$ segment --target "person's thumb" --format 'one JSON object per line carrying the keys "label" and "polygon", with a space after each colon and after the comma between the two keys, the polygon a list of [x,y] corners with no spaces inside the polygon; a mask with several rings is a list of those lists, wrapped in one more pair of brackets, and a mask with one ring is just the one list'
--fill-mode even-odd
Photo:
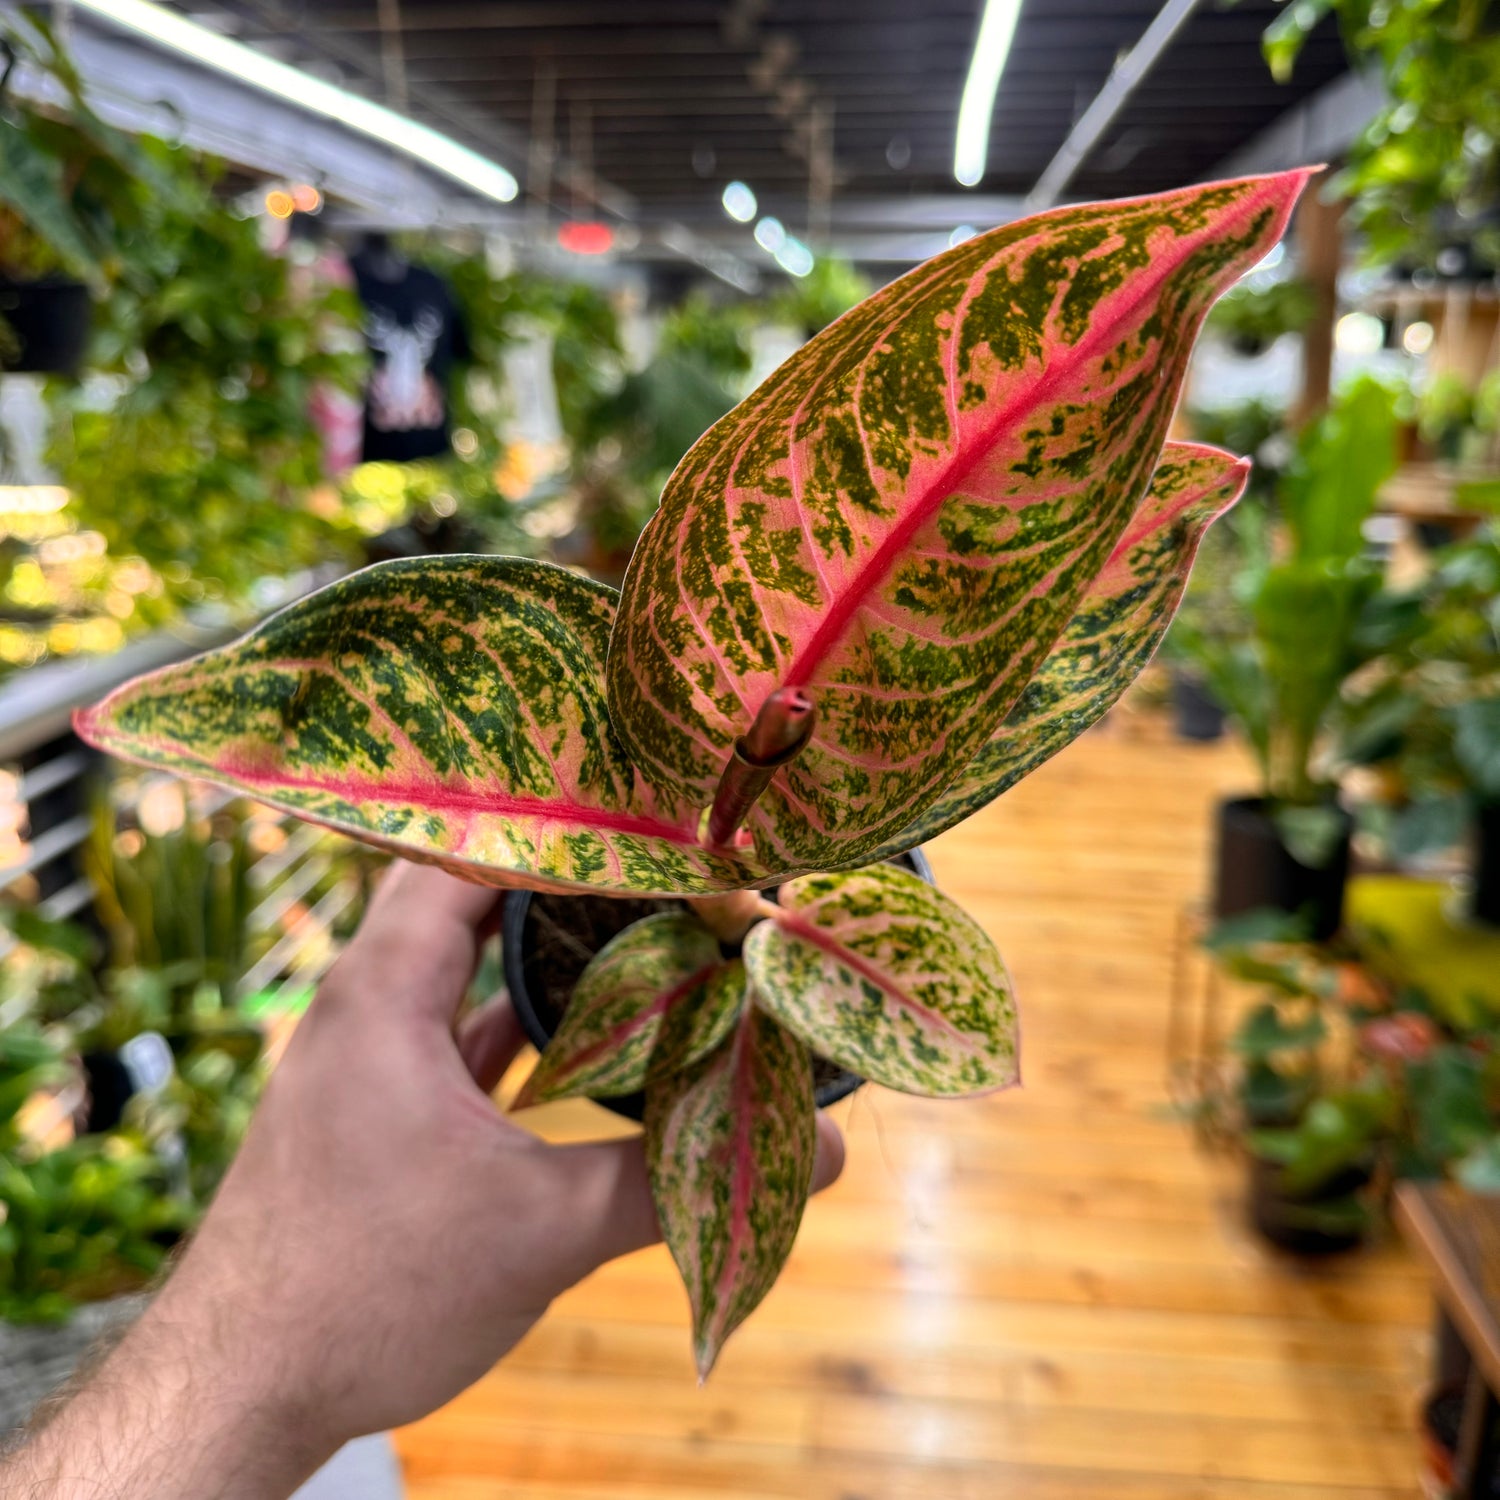
{"label": "person's thumb", "polygon": [[[567,1273],[574,1281],[608,1261],[661,1240],[661,1230],[652,1194],[642,1138],[555,1148],[559,1167],[571,1181],[570,1200],[577,1211]],[[817,1193],[833,1183],[843,1170],[845,1150],[842,1135],[833,1120],[819,1113],[812,1190]]]}

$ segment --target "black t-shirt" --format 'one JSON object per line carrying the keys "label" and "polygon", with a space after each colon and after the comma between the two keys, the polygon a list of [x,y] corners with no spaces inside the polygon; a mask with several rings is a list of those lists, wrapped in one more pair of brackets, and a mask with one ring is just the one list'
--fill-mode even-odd
{"label": "black t-shirt", "polygon": [[362,456],[365,461],[410,461],[449,452],[447,384],[453,363],[469,358],[468,339],[450,292],[440,277],[425,268],[403,265],[396,280],[377,274],[371,258],[360,254],[351,261],[358,292],[365,309],[365,334],[373,360],[365,403]]}

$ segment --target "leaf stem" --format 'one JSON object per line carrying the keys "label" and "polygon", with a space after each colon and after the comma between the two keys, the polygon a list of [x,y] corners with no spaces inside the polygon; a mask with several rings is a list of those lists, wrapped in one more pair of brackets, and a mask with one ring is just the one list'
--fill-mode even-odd
{"label": "leaf stem", "polygon": [[770,904],[754,890],[738,890],[701,898],[690,898],[688,904],[693,912],[721,943],[733,946],[741,943],[751,927],[775,910]]}
{"label": "leaf stem", "polygon": [[714,848],[727,846],[780,767],[795,759],[809,743],[816,721],[816,709],[810,696],[801,688],[779,688],[766,699],[749,731],[736,742],[717,789],[708,822],[707,843]]}

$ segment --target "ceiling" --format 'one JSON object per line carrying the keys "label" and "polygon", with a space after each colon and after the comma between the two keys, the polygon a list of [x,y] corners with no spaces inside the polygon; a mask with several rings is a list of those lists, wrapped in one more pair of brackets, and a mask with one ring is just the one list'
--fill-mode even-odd
{"label": "ceiling", "polygon": [[[614,212],[649,227],[674,221],[720,239],[747,232],[726,220],[718,203],[723,183],[740,178],[797,233],[808,227],[810,163],[832,169],[832,229],[934,227],[998,215],[996,201],[1029,191],[1121,54],[1140,38],[1160,0],[1025,0],[994,112],[987,177],[972,194],[958,187],[951,176],[955,120],[983,0],[725,0],[263,0],[180,0],[180,9],[225,25],[243,40],[400,106],[419,117],[495,155],[547,198],[554,214]],[[1259,34],[1280,8],[1273,0],[1203,1],[1080,168],[1067,192],[1079,198],[1130,195],[1201,178],[1288,109],[1344,71],[1342,48],[1330,23],[1314,32],[1291,85],[1275,84],[1259,52]],[[559,162],[549,169],[545,150],[550,138]]]}

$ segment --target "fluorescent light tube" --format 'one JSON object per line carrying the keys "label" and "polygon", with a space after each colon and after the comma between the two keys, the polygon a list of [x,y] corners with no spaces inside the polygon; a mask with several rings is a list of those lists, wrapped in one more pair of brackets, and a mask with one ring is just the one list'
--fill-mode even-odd
{"label": "fluorescent light tube", "polygon": [[977,185],[985,174],[992,115],[995,98],[1010,50],[1022,0],[987,0],[961,99],[955,140],[954,175],[960,184],[970,187]]}
{"label": "fluorescent light tube", "polygon": [[317,115],[323,116],[406,154],[481,195],[500,202],[510,202],[519,190],[515,177],[502,166],[421,123],[265,55],[148,0],[73,0],[74,5],[115,25],[137,33],[217,71],[251,85]]}

